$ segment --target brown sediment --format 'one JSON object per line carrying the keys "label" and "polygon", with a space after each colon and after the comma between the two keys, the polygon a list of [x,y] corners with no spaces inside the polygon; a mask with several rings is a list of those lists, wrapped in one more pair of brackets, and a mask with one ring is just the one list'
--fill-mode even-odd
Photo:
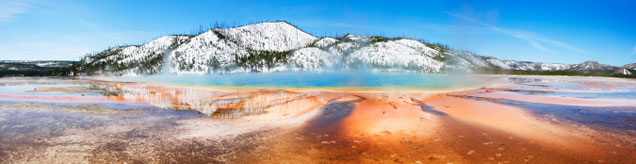
{"label": "brown sediment", "polygon": [[432,133],[436,127],[436,117],[421,110],[419,106],[409,104],[389,98],[383,100],[391,102],[389,103],[384,103],[370,98],[354,104],[355,106],[350,115],[343,119],[342,125],[345,133],[349,136],[371,136],[376,135],[381,138],[384,134],[393,134],[388,138],[392,138],[396,135],[426,136]]}
{"label": "brown sediment", "polygon": [[534,84],[526,84],[529,86],[533,86],[545,88],[550,88],[550,86],[548,85]]}
{"label": "brown sediment", "polygon": [[465,163],[463,159],[454,154],[442,145],[429,140],[425,138],[419,138],[415,136],[403,138],[395,137],[398,142],[388,142],[382,139],[374,138],[368,138],[364,136],[348,138],[339,136],[328,135],[332,133],[304,133],[297,131],[290,131],[277,134],[271,139],[265,141],[264,144],[267,150],[257,155],[247,155],[236,161],[239,163],[279,163],[283,162],[300,163],[414,163],[418,161],[429,163],[433,162],[438,163],[446,162]]}
{"label": "brown sediment", "polygon": [[0,109],[24,110],[40,110],[45,111],[50,109],[65,110],[65,111],[78,112],[90,114],[139,114],[145,112],[144,110],[137,110],[133,109],[129,110],[116,110],[108,108],[103,107],[98,105],[86,105],[70,106],[54,105],[48,104],[26,103],[19,103],[15,104],[0,104]]}
{"label": "brown sediment", "polygon": [[526,90],[520,89],[502,88],[489,88],[483,87],[479,89],[485,90],[483,91],[489,93],[495,91],[513,92],[522,92],[532,94],[540,94],[555,93],[551,91],[535,90]]}
{"label": "brown sediment", "polygon": [[503,101],[499,99],[497,99],[486,97],[471,96],[465,95],[455,95],[447,94],[445,95],[454,97],[463,98],[469,98],[479,100],[484,100],[493,102],[502,103],[503,103]]}
{"label": "brown sediment", "polygon": [[394,102],[389,102],[388,104],[392,106],[394,110],[395,108],[397,111],[397,107]]}

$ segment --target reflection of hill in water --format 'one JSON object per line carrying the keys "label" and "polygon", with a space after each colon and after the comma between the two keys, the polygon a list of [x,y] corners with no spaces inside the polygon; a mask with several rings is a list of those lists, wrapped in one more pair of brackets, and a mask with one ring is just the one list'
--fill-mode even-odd
{"label": "reflection of hill in water", "polygon": [[250,91],[244,90],[220,90],[197,87],[164,87],[144,85],[140,85],[133,83],[125,84],[106,85],[102,86],[103,93],[118,93],[114,95],[105,95],[112,98],[145,103],[158,107],[166,109],[181,110],[193,110],[215,118],[236,118],[267,113],[273,111],[267,109],[279,107],[286,109],[301,109],[308,104],[297,103],[296,105],[295,101],[311,99],[322,101],[321,98],[310,93],[304,93],[281,90],[254,90]]}

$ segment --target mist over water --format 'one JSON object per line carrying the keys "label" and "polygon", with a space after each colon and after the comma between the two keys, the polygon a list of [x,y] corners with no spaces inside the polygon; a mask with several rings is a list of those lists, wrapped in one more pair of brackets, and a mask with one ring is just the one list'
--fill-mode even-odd
{"label": "mist over water", "polygon": [[473,80],[471,76],[449,75],[433,74],[411,73],[361,72],[363,71],[343,72],[337,72],[284,72],[262,73],[219,74],[191,75],[183,75],[165,74],[144,76],[128,77],[114,77],[118,81],[151,82],[167,84],[184,85],[210,86],[227,87],[290,88],[365,88],[388,89],[442,89],[473,86],[481,84],[480,82]]}

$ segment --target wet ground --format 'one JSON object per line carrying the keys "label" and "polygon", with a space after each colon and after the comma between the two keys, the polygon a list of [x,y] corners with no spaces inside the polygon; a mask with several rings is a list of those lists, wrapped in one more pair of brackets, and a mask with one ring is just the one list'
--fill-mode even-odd
{"label": "wet ground", "polygon": [[346,88],[275,88],[222,88],[167,85],[141,82],[123,82],[100,80],[93,78],[0,78],[0,163],[456,163],[635,163],[636,159],[636,81],[628,79],[604,78],[524,76],[475,76],[482,86],[441,90],[382,90]]}

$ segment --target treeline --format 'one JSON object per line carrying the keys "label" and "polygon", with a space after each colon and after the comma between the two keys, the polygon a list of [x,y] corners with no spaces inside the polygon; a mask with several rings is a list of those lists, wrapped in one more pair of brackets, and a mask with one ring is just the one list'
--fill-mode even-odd
{"label": "treeline", "polygon": [[[9,77],[32,76],[69,76],[73,75],[74,69],[72,66],[64,67],[41,67],[31,63],[0,63],[0,77]],[[72,62],[73,64],[76,62]]]}

